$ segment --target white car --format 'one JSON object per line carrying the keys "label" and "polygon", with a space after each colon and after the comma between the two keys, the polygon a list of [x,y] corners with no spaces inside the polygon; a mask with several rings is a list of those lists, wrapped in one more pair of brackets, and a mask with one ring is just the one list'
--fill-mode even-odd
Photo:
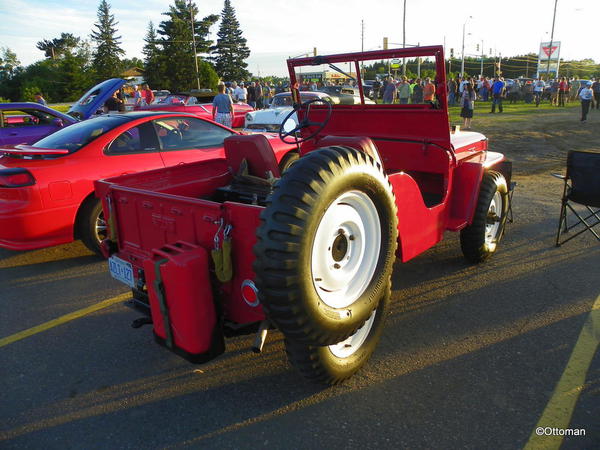
{"label": "white car", "polygon": [[[293,110],[291,92],[285,92],[274,95],[270,107],[267,109],[249,112],[245,117],[245,125],[243,131],[248,132],[278,132],[281,124],[287,115]],[[331,98],[327,93],[310,91],[300,91],[300,102],[304,102],[315,99],[320,98],[333,103]],[[295,112],[290,119],[296,124],[299,123]]]}

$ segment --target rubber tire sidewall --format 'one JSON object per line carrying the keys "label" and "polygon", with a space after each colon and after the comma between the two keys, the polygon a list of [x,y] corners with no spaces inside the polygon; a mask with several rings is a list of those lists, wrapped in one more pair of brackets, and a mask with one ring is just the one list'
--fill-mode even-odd
{"label": "rubber tire sidewall", "polygon": [[376,309],[376,314],[369,334],[361,346],[351,355],[345,358],[341,358],[334,355],[328,346],[313,346],[285,339],[285,347],[289,362],[304,376],[311,381],[322,384],[331,385],[339,384],[352,376],[366,364],[374,351],[380,339],[390,308],[391,290],[389,282]]}
{"label": "rubber tire sidewall", "polygon": [[[468,261],[474,263],[479,263],[484,261],[495,253],[504,234],[508,214],[509,204],[509,199],[508,188],[506,180],[502,174],[495,171],[491,170],[484,173],[480,187],[480,191],[474,214],[472,224],[461,230],[460,237],[461,247],[463,254]],[[496,192],[500,192],[502,201],[501,220],[499,229],[495,240],[491,245],[485,241],[485,230],[488,211],[491,203]]]}
{"label": "rubber tire sidewall", "polygon": [[92,197],[87,199],[82,206],[80,212],[78,223],[78,235],[86,247],[93,252],[101,256],[100,243],[96,236],[96,223],[99,216],[102,212],[102,205],[100,200]]}
{"label": "rubber tire sidewall", "polygon": [[[397,245],[397,222],[395,201],[389,181],[373,158],[357,150],[345,147],[327,147],[305,155],[282,177],[267,207],[261,216],[263,223],[257,233],[260,242],[255,246],[257,282],[259,297],[267,315],[287,338],[313,345],[331,345],[346,339],[365,323],[378,303],[390,279]],[[334,308],[324,303],[315,289],[312,272],[312,252],[314,237],[326,210],[339,196],[354,189],[367,194],[378,210],[381,234],[380,252],[373,276],[363,293],[350,306],[343,308]],[[289,226],[289,230],[296,230],[296,234],[289,234],[294,242],[290,242],[293,252],[287,254],[288,258],[283,264],[291,269],[283,278],[270,276],[269,270],[278,271],[282,268],[269,261],[268,251],[286,249],[286,243],[268,241],[270,232],[279,233],[287,227],[273,218],[299,207],[294,202],[294,195],[302,197],[311,196],[310,200],[303,198],[305,210],[296,215],[303,217],[300,224],[294,219]],[[319,193],[298,193],[298,183],[303,180]]]}

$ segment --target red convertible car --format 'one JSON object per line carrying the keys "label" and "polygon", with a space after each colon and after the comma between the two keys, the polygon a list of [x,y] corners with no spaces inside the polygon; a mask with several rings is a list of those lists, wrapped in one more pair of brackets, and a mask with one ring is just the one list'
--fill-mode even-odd
{"label": "red convertible car", "polygon": [[[190,114],[141,111],[124,114],[107,115],[73,124],[31,145],[19,145],[13,148],[0,148],[0,247],[16,250],[27,250],[67,243],[80,238],[91,251],[99,252],[99,243],[105,236],[106,229],[100,203],[94,196],[93,182],[98,179],[195,161],[224,157],[223,139],[237,133],[230,129]],[[293,148],[272,135],[267,137],[279,161]]]}
{"label": "red convertible car", "polygon": [[[164,98],[160,102],[145,106],[141,106],[139,110],[167,111],[172,112],[185,112],[194,114],[200,117],[212,120],[212,100],[215,94],[204,95],[192,93],[178,93],[171,94]],[[245,116],[248,112],[254,111],[254,108],[245,103],[234,103],[234,116],[232,126],[234,128],[240,128],[244,126]]]}

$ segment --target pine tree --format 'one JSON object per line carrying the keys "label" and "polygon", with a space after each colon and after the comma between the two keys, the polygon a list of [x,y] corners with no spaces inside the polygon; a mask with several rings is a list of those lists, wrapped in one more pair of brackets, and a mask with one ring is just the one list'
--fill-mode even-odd
{"label": "pine tree", "polygon": [[151,87],[162,88],[165,86],[164,79],[164,64],[165,58],[163,58],[158,42],[158,37],[152,21],[149,23],[146,35],[144,39],[145,43],[142,52],[144,55],[144,79]]}
{"label": "pine tree", "polygon": [[110,12],[110,6],[106,0],[102,0],[98,8],[98,23],[93,24],[98,31],[92,31],[91,38],[96,44],[96,48],[93,58],[93,65],[97,75],[98,80],[102,80],[114,77],[118,77],[122,69],[120,59],[126,52],[120,47],[120,43],[121,36],[116,36],[117,31],[116,26],[118,24]]}
{"label": "pine tree", "polygon": [[[160,87],[174,91],[197,88],[195,61],[192,38],[192,15],[194,19],[193,27],[197,53],[207,52],[212,44],[208,37],[209,29],[218,19],[218,15],[210,15],[199,21],[195,19],[198,9],[194,3],[188,3],[184,0],[175,0],[168,12],[162,13],[169,18],[162,22],[158,29],[158,33],[161,37],[160,44],[160,51],[162,60],[160,69],[161,79]],[[201,76],[200,81],[201,87],[212,88],[217,86],[212,86],[211,77]],[[206,72],[205,64],[199,64],[203,70],[199,70],[200,76]]]}
{"label": "pine tree", "polygon": [[247,65],[244,60],[250,55],[250,51],[246,44],[246,39],[242,37],[242,32],[238,21],[235,15],[235,11],[231,4],[230,0],[225,0],[224,7],[221,16],[221,22],[219,30],[217,34],[218,37],[216,46],[211,49],[214,55],[214,59],[217,72],[226,80],[243,80],[251,75],[246,69]]}

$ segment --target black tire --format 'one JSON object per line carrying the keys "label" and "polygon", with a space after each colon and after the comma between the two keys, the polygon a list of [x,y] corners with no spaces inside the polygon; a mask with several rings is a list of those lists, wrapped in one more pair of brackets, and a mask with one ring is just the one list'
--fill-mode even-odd
{"label": "black tire", "polygon": [[473,218],[472,224],[461,230],[460,241],[463,254],[468,261],[474,263],[479,263],[487,259],[496,251],[498,244],[503,237],[509,206],[509,199],[507,183],[503,175],[495,171],[489,171],[484,174],[481,184],[478,200]]}
{"label": "black tire", "polygon": [[[390,283],[387,287],[374,313],[373,321],[364,341],[360,340],[361,327],[353,337],[358,341],[341,343],[336,346],[313,346],[290,340],[285,338],[285,346],[289,361],[303,376],[312,381],[320,384],[331,385],[339,384],[352,376],[365,365],[375,349],[382,333],[389,310],[391,294]],[[350,353],[348,355],[340,354],[341,351]],[[369,327],[369,320],[364,326]]]}
{"label": "black tire", "polygon": [[106,237],[106,225],[104,221],[102,206],[100,200],[93,198],[88,198],[81,207],[78,217],[78,235],[86,247],[93,252],[101,256],[100,245],[101,241]]}
{"label": "black tire", "polygon": [[294,151],[290,151],[283,157],[279,164],[279,170],[282,175],[287,169],[288,169],[299,159],[299,155],[298,153]]}
{"label": "black tire", "polygon": [[[379,163],[375,162],[372,157],[352,148],[335,146],[313,151],[299,159],[278,181],[261,215],[261,224],[257,231],[257,243],[254,248],[256,257],[254,268],[260,301],[269,319],[291,340],[312,345],[330,345],[344,340],[362,326],[376,307],[389,282],[397,246],[397,222],[395,201],[391,186]],[[341,211],[344,222],[337,223]]]}

